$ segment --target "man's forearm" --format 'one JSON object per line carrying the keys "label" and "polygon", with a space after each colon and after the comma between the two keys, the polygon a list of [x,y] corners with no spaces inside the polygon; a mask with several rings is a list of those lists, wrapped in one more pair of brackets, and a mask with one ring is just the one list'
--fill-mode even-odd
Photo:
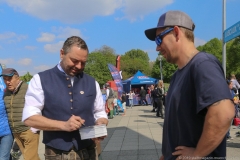
{"label": "man's forearm", "polygon": [[224,137],[225,137],[227,132],[229,128],[229,123],[224,125],[222,125],[218,127],[216,125],[215,127],[210,124],[207,124],[205,123],[204,129],[200,139],[198,143],[195,151],[194,154],[195,155],[198,157],[204,157],[208,155],[216,148],[217,148],[222,141]]}
{"label": "man's forearm", "polygon": [[35,128],[48,131],[62,131],[64,130],[64,126],[65,122],[61,121],[60,121],[49,119],[40,115],[34,115],[30,117],[24,121],[25,125]]}

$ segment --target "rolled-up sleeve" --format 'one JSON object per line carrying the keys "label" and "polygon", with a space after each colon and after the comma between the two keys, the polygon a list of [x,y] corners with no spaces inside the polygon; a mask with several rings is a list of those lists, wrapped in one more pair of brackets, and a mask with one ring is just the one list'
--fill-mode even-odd
{"label": "rolled-up sleeve", "polygon": [[34,115],[42,115],[42,113],[41,112],[44,106],[44,95],[41,83],[40,78],[38,74],[34,75],[32,79],[31,79],[29,84],[28,89],[25,96],[25,103],[23,111],[22,120],[23,121],[24,121],[28,118]]}
{"label": "rolled-up sleeve", "polygon": [[94,104],[94,115],[95,121],[100,118],[104,118],[108,119],[105,109],[105,106],[103,100],[102,93],[100,89],[100,87],[97,81],[95,81],[96,85],[96,98]]}

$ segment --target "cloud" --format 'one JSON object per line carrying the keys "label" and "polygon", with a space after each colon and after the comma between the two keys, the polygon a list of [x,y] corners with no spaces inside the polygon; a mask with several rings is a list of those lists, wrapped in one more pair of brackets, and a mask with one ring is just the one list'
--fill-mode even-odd
{"label": "cloud", "polygon": [[59,41],[58,43],[52,44],[47,44],[44,46],[44,50],[48,52],[55,53],[59,53],[59,52],[61,49],[63,45],[64,41]]}
{"label": "cloud", "polygon": [[55,35],[50,33],[41,33],[41,37],[36,39],[38,40],[36,41],[41,42],[51,42],[55,40]]}
{"label": "cloud", "polygon": [[34,46],[25,46],[24,48],[28,50],[34,50],[38,47]]}
{"label": "cloud", "polygon": [[19,65],[22,65],[27,66],[31,64],[32,62],[32,60],[28,58],[22,58],[24,59],[20,59],[18,62]]}
{"label": "cloud", "polygon": [[57,27],[59,28],[55,27],[52,27],[53,33],[54,31],[57,35],[57,38],[65,39],[71,36],[80,36],[80,37],[82,36],[80,30],[78,29],[68,27],[62,28],[64,27]]}
{"label": "cloud", "polygon": [[82,37],[81,31],[78,29],[73,28],[69,27],[52,27],[51,30],[54,33],[41,33],[41,37],[37,38],[37,41],[40,42],[52,42],[57,39],[64,39],[64,40],[69,37],[72,36],[78,36]]}
{"label": "cloud", "polygon": [[205,45],[203,44],[208,43],[206,41],[199,38],[195,38],[194,41],[195,46],[197,47],[201,45]]}
{"label": "cloud", "polygon": [[67,23],[82,23],[90,20],[97,16],[108,16],[119,10],[121,12],[123,12],[124,16],[115,19],[129,19],[130,21],[134,21],[138,19],[138,18],[142,19],[146,15],[152,12],[154,12],[163,7],[172,3],[175,0],[152,0],[148,1],[140,0],[87,0],[83,1],[77,0],[58,0],[58,2],[49,0],[23,0],[19,1],[13,0],[2,0],[10,6],[14,8],[18,12],[23,12],[39,18],[45,20],[56,20]]}
{"label": "cloud", "polygon": [[73,0],[60,0],[56,1],[46,0],[30,0],[32,1],[26,0],[17,1],[15,0],[4,0],[7,4],[15,9],[15,11],[28,13],[29,14],[44,20],[57,20],[68,23],[80,23],[91,20],[94,16],[107,16],[113,14],[115,10],[121,6],[121,4],[122,0],[89,0],[85,1]]}
{"label": "cloud", "polygon": [[161,8],[165,7],[165,6],[170,4],[173,3],[174,0],[153,0],[147,1],[147,5],[146,6],[146,1],[142,0],[125,0],[123,4],[123,11],[125,14],[125,16],[118,19],[123,19],[125,18],[130,20],[131,21],[135,21],[138,19],[143,19],[145,15],[149,14],[150,13],[158,10]]}
{"label": "cloud", "polygon": [[19,33],[19,35],[13,32],[7,32],[0,34],[0,40],[3,40],[9,43],[18,42],[27,38],[27,35],[20,35]]}
{"label": "cloud", "polygon": [[7,59],[0,59],[0,63],[3,64],[7,65],[12,64],[14,63],[14,59],[9,58]]}
{"label": "cloud", "polygon": [[42,65],[34,67],[35,70],[40,72],[41,71],[42,71],[52,68],[52,65],[51,67],[46,65]]}

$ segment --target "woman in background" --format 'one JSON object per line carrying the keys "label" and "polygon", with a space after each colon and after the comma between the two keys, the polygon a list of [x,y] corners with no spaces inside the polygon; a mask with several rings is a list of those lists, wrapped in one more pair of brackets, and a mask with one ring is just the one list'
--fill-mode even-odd
{"label": "woman in background", "polygon": [[135,93],[130,90],[130,92],[131,93],[125,94],[129,96],[128,100],[129,98],[129,105],[132,109],[133,103],[133,98],[135,94]]}

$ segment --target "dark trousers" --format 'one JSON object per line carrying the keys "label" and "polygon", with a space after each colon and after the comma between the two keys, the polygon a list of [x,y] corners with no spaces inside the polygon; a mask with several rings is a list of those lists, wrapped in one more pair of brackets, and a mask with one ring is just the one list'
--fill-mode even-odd
{"label": "dark trousers", "polygon": [[146,97],[141,97],[141,105],[144,105],[143,100],[147,106],[148,104],[148,103],[146,99]]}
{"label": "dark trousers", "polygon": [[89,147],[88,148],[77,151],[74,148],[69,151],[64,151],[53,148],[45,145],[45,160],[96,160],[96,156],[95,143]]}
{"label": "dark trousers", "polygon": [[163,103],[162,98],[155,98],[155,106],[157,109],[156,116],[160,116],[163,117]]}
{"label": "dark trousers", "polygon": [[155,98],[151,98],[151,102],[153,106],[153,110],[155,110],[156,106],[155,108]]}

